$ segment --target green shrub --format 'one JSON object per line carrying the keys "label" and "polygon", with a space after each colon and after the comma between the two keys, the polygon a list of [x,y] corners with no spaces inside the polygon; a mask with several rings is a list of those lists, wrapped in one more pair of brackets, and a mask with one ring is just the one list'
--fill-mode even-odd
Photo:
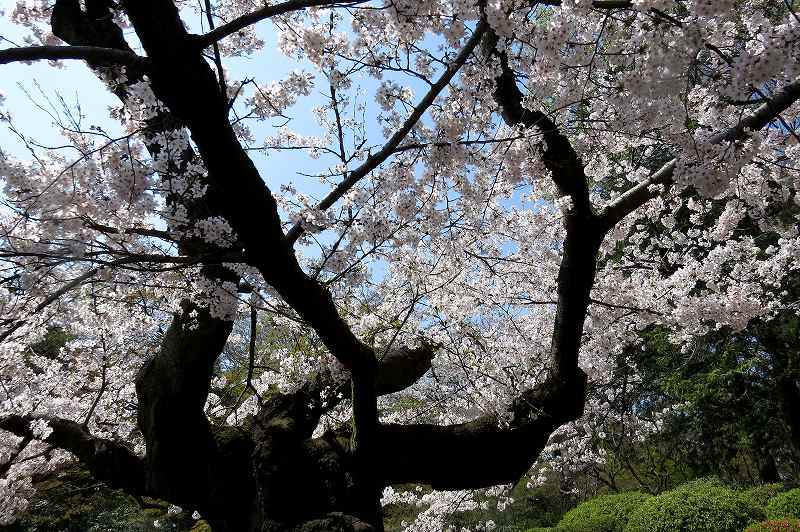
{"label": "green shrub", "polygon": [[[56,474],[51,475],[35,483],[36,492],[28,508],[14,524],[0,528],[4,532],[157,532],[181,530],[188,530],[194,521],[187,513],[169,514],[165,503],[153,500],[147,501],[159,504],[158,508],[143,509],[135,499],[118,490],[113,490],[93,478],[89,472],[79,465],[73,465]],[[154,525],[155,520],[159,522],[160,528]]]}
{"label": "green shrub", "polygon": [[745,532],[800,532],[800,520],[796,519],[783,519],[779,520],[771,520],[762,522],[747,528]]}
{"label": "green shrub", "polygon": [[789,518],[800,519],[800,488],[796,488],[779,494],[770,499],[766,507],[766,514],[769,519],[787,519]]}
{"label": "green shrub", "polygon": [[752,487],[743,491],[743,495],[747,497],[759,507],[766,507],[770,499],[771,499],[783,491],[783,486],[778,483],[772,483]]}
{"label": "green shrub", "polygon": [[565,514],[557,526],[558,531],[585,531],[590,530],[594,532],[622,532],[627,524],[629,516],[651,496],[640,492],[627,492],[610,495],[603,495],[595,497],[582,503]]}
{"label": "green shrub", "polygon": [[737,492],[725,486],[718,479],[701,479],[683,485],[673,490],[648,499],[631,516],[624,532],[739,532],[752,523],[764,518],[761,508],[741,492]]}
{"label": "green shrub", "polygon": [[695,490],[710,487],[727,487],[725,483],[719,478],[715,476],[709,476],[707,477],[703,477],[688,481],[676,487],[673,491],[680,490]]}

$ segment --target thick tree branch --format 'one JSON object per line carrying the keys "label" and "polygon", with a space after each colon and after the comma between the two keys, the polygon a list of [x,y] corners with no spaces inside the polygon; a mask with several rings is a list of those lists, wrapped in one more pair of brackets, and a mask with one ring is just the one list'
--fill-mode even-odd
{"label": "thick tree branch", "polygon": [[484,416],[468,423],[450,426],[420,425],[385,425],[379,429],[380,448],[387,458],[381,462],[381,476],[387,485],[421,481],[440,489],[463,489],[484,487],[518,480],[531,466],[556,428],[582,415],[585,397],[586,376],[578,366],[578,357],[590,292],[594,282],[597,252],[605,233],[599,228],[589,200],[587,183],[582,162],[569,141],[546,114],[523,107],[523,98],[505,54],[496,50],[497,36],[491,31],[484,40],[483,49],[487,59],[498,58],[502,67],[494,95],[504,120],[511,126],[538,127],[542,131],[546,145],[542,157],[560,193],[571,198],[573,205],[563,213],[566,234],[557,284],[557,309],[553,329],[548,377],[540,385],[520,395],[510,408],[511,422],[504,428],[495,416]]}
{"label": "thick tree branch", "polygon": [[[375,391],[377,396],[387,395],[404,390],[419,381],[431,367],[436,347],[428,343],[416,348],[398,347],[391,350],[379,359],[375,379]],[[314,382],[310,383],[303,388],[303,394],[294,396],[306,407],[302,414],[314,420],[303,422],[310,428],[306,437],[311,437],[311,432],[315,428],[320,416],[340,404],[342,400],[351,399],[352,387],[351,379],[335,382],[329,375],[320,374]],[[271,400],[262,405],[262,410],[272,409]],[[264,415],[260,411],[259,416]]]}
{"label": "thick tree branch", "polygon": [[401,391],[416,383],[430,369],[436,346],[424,344],[418,348],[412,349],[405,347],[398,347],[390,350],[378,362],[376,385],[378,395],[385,395]]}
{"label": "thick tree branch", "polygon": [[143,366],[135,381],[139,405],[138,422],[147,443],[148,487],[154,492],[172,501],[196,504],[207,501],[211,480],[208,468],[213,463],[215,447],[204,411],[214,363],[222,350],[232,327],[232,323],[213,318],[206,310],[184,301],[183,307],[173,320],[163,339],[160,353]]}
{"label": "thick tree branch", "polygon": [[[238,140],[227,118],[228,109],[219,92],[216,78],[199,51],[192,46],[175,5],[167,0],[129,1],[124,4],[132,23],[153,64],[151,79],[154,92],[171,110],[176,119],[187,126],[209,172],[207,198],[214,203],[214,208],[229,221],[244,249],[247,262],[259,269],[264,278],[316,331],[325,345],[337,359],[350,368],[360,363],[373,365],[375,353],[356,337],[339,314],[328,291],[303,272],[283,234],[275,200],[259,173]],[[182,90],[187,85],[192,87],[191,91]]]}
{"label": "thick tree branch", "polygon": [[506,52],[497,50],[498,36],[492,31],[487,34],[482,45],[486,59],[496,58],[500,62],[501,74],[496,79],[494,98],[498,105],[504,121],[510,126],[537,127],[542,133],[545,143],[545,147],[542,153],[542,160],[552,175],[553,180],[562,196],[570,196],[577,215],[592,216],[587,183],[582,161],[566,137],[551,118],[541,111],[528,109],[523,104],[523,94],[517,85],[515,73],[509,64]]}
{"label": "thick tree branch", "polygon": [[566,234],[563,254],[557,281],[557,308],[551,345],[551,358],[552,370],[566,379],[572,379],[577,369],[577,360],[590,293],[594,280],[597,253],[604,234],[600,229],[590,203],[587,180],[582,161],[567,138],[550,117],[540,111],[527,109],[523,104],[523,94],[517,85],[514,72],[509,65],[506,53],[497,50],[498,38],[494,32],[489,32],[484,40],[482,47],[487,59],[496,58],[501,64],[501,74],[497,77],[494,96],[505,122],[511,126],[536,127],[541,130],[546,144],[542,154],[542,160],[551,173],[553,180],[562,196],[569,196],[572,206],[564,212]]}
{"label": "thick tree branch", "polygon": [[[373,350],[358,339],[338,312],[329,291],[303,272],[283,234],[275,199],[240,143],[228,119],[228,106],[220,92],[214,74],[186,31],[174,3],[168,0],[127,0],[123,4],[142,44],[152,61],[151,80],[154,93],[189,130],[209,173],[207,197],[232,226],[245,250],[247,261],[258,269],[264,278],[315,330],[325,345],[336,358],[351,369],[353,388],[353,436],[351,444],[356,472],[355,485],[362,487],[369,496],[360,500],[366,505],[358,509],[359,515],[377,524],[379,491],[374,480],[373,462],[377,425],[377,396],[375,388],[376,359]],[[182,90],[191,85],[192,91]]]}
{"label": "thick tree branch", "polygon": [[[291,0],[259,9],[235,19],[196,38],[194,43],[203,48],[207,47],[247,27],[272,17],[312,7],[350,7],[361,4],[367,3],[367,0],[339,1],[333,0]],[[632,2],[624,0],[594,0],[593,7],[600,9],[632,8]],[[547,0],[539,3],[556,6],[562,3],[558,0]]]}
{"label": "thick tree branch", "polygon": [[37,420],[45,420],[52,431],[44,440],[44,442],[72,453],[87,467],[96,479],[106,482],[110,487],[123,490],[132,495],[147,495],[143,460],[122,444],[110,440],[93,437],[85,427],[76,422],[65,419],[12,415],[0,418],[0,430],[4,430],[24,438],[34,438],[31,423]]}
{"label": "thick tree branch", "polygon": [[[418,348],[412,349],[405,347],[398,347],[391,350],[378,360],[376,379],[376,392],[379,397],[404,390],[413,385],[430,370],[435,352],[435,347],[430,345],[424,345]],[[342,398],[350,398],[350,388],[343,382],[339,387],[341,388]],[[330,386],[327,382],[320,382],[318,387]],[[329,408],[335,401],[329,400]]]}
{"label": "thick tree branch", "polygon": [[437,489],[473,489],[517,481],[531,466],[545,445],[551,433],[561,425],[580,416],[583,411],[586,376],[581,372],[568,384],[550,378],[536,388],[521,395],[511,407],[512,418],[508,426],[501,426],[501,421],[494,416],[487,415],[467,423],[448,426],[424,425],[383,425],[380,430],[381,452],[385,459],[381,461],[381,476],[387,485],[414,482],[426,483]]}
{"label": "thick tree branch", "polygon": [[131,52],[116,49],[90,46],[33,46],[29,47],[19,47],[0,50],[0,64],[6,64],[14,62],[27,62],[41,60],[83,60],[95,63],[103,63],[133,66],[139,68],[146,68],[148,64],[148,59],[137,55]]}
{"label": "thick tree branch", "polygon": [[251,25],[272,17],[312,7],[337,7],[352,6],[364,3],[368,0],[339,1],[333,0],[289,0],[278,4],[267,6],[237,18],[232,21],[195,38],[194,43],[201,48],[205,48]]}
{"label": "thick tree branch", "polygon": [[[316,208],[323,211],[330,207],[343,196],[360,180],[385,161],[396,149],[407,136],[442,91],[466,62],[483,37],[488,28],[487,24],[481,20],[470,38],[453,61],[426,93],[400,128],[390,138],[379,151],[372,155],[360,166],[347,174],[344,180],[320,201]],[[291,246],[305,231],[300,223],[296,223],[287,233],[286,238]]]}
{"label": "thick tree branch", "polygon": [[[752,113],[743,118],[737,125],[726,129],[710,137],[708,141],[712,144],[745,139],[749,136],[750,132],[762,129],[774,120],[800,98],[800,79],[782,87]],[[678,159],[672,159],[645,180],[631,188],[607,205],[602,211],[599,217],[605,229],[610,228],[645,203],[659,194],[658,185],[666,186],[672,183],[674,171]]]}
{"label": "thick tree branch", "polygon": [[[578,357],[590,292],[594,279],[597,253],[604,234],[591,219],[573,214],[565,217],[567,232],[558,279],[558,302],[551,344],[549,376],[541,385],[520,395],[511,407],[512,419],[509,427],[501,427],[497,417],[485,416],[465,424],[451,426],[417,425],[406,426],[394,425],[381,426],[379,430],[379,447],[388,459],[381,460],[381,475],[386,484],[399,484],[409,482],[424,482],[440,489],[459,489],[476,488],[516,481],[535,461],[553,431],[560,426],[579,417],[583,412],[586,376],[578,366]],[[464,463],[472,464],[464,469]]]}

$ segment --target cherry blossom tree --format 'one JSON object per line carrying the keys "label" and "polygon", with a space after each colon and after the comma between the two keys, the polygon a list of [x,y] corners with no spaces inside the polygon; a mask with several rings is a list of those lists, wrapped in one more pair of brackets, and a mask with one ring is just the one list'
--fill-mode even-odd
{"label": "cherry blossom tree", "polygon": [[[12,101],[2,109],[4,125],[31,157],[0,156],[3,207],[0,211],[0,359],[2,454],[0,509],[6,522],[25,506],[35,476],[77,459],[98,479],[136,496],[156,497],[201,515],[217,530],[382,530],[381,505],[403,500],[430,505],[409,529],[440,530],[447,511],[475,508],[477,490],[505,505],[504,487],[526,475],[554,432],[571,431],[585,411],[602,412],[614,394],[586,403],[586,388],[609,385],[617,356],[653,324],[669,330],[677,347],[723,326],[740,331],[755,317],[763,321],[798,308],[789,286],[799,273],[797,101],[800,97],[800,17],[790,1],[526,0],[337,1],[167,0],[21,0],[6,16],[30,32],[29,43],[0,50],[1,64],[44,60],[65,68],[82,60],[120,102],[106,113],[120,128],[83,127],[81,115],[67,110],[53,118],[64,145],[40,143],[14,120]],[[300,67],[280,81],[233,75],[225,63],[266,53],[263,30],[277,36],[277,47]],[[272,152],[296,151],[309,154],[301,182],[276,186],[259,168]],[[322,93],[325,102],[311,111],[319,129],[313,137],[288,128],[310,98]],[[402,492],[405,484],[428,485],[434,492]]]}

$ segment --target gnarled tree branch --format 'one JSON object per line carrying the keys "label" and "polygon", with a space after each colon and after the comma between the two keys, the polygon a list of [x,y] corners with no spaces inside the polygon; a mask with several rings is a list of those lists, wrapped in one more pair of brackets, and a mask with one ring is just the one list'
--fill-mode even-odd
{"label": "gnarled tree branch", "polygon": [[[425,344],[417,348],[399,347],[392,349],[379,359],[375,379],[376,396],[382,396],[405,390],[417,382],[430,370],[435,352],[435,346]],[[330,409],[339,404],[342,399],[349,399],[351,395],[351,383],[347,381],[333,384],[329,379],[322,377],[312,385],[310,393],[316,397],[321,397],[323,390],[333,391],[333,394],[326,397],[326,409]]]}
{"label": "gnarled tree branch", "polygon": [[515,73],[509,64],[507,52],[497,50],[498,36],[491,30],[484,39],[482,46],[486,59],[497,58],[501,67],[501,73],[496,79],[494,98],[499,107],[501,116],[509,126],[537,127],[542,133],[545,143],[542,159],[546,167],[551,171],[553,180],[562,196],[569,196],[577,213],[586,216],[591,216],[587,182],[582,162],[572,146],[569,140],[548,115],[540,111],[526,108],[523,104],[523,94],[517,85]]}
{"label": "gnarled tree branch", "polygon": [[551,172],[553,180],[561,194],[570,198],[572,205],[564,214],[564,222],[566,229],[563,254],[557,281],[557,307],[551,346],[551,369],[567,379],[573,378],[577,369],[577,362],[591,288],[594,282],[597,253],[605,233],[599,226],[590,202],[587,181],[582,162],[569,140],[550,117],[541,111],[528,109],[523,104],[523,94],[517,86],[514,72],[509,65],[506,53],[497,50],[498,37],[491,31],[484,40],[483,49],[487,59],[496,58],[501,64],[501,74],[496,80],[494,96],[504,120],[510,126],[538,127],[541,131],[546,145],[542,154],[543,163]]}
{"label": "gnarled tree branch", "polygon": [[[163,338],[160,352],[144,365],[136,380],[138,403],[138,421],[147,445],[144,477],[148,491],[157,496],[198,509],[218,528],[241,528],[248,518],[249,502],[253,494],[242,459],[247,460],[247,438],[241,435],[219,439],[211,429],[204,412],[213,365],[222,350],[232,327],[231,322],[216,318],[192,302],[184,301]],[[68,42],[130,50],[121,30],[112,20],[107,5],[89,1],[85,13],[76,0],[58,0],[53,10],[52,29],[59,37]],[[207,259],[229,253],[197,239],[185,239],[179,242],[179,251],[203,265],[203,274],[215,280],[239,281],[236,275]],[[153,138],[161,131],[180,128],[180,121],[163,109],[148,121],[145,133],[146,146],[152,157],[157,157],[163,147],[147,138]],[[125,82],[116,85],[112,91],[125,103],[129,85],[142,81],[142,69],[128,69]],[[181,155],[181,159],[171,162],[166,176],[181,175],[197,156],[190,146]],[[189,216],[202,217],[216,209],[211,201],[189,205]],[[239,449],[237,453],[229,452],[231,448]],[[224,515],[236,517],[232,521]]]}
{"label": "gnarled tree branch", "polygon": [[553,431],[563,424],[580,416],[583,411],[586,376],[579,370],[579,374],[567,384],[555,379],[548,379],[536,388],[521,395],[511,408],[512,418],[508,426],[500,426],[504,422],[489,414],[467,423],[448,426],[424,425],[382,425],[380,431],[381,452],[387,458],[381,461],[381,475],[387,484],[399,484],[411,482],[426,483],[437,489],[473,489],[517,481],[531,466]]}
{"label": "gnarled tree branch", "polygon": [[10,432],[20,437],[34,439],[31,423],[38,420],[45,420],[52,431],[43,441],[48,444],[73,453],[89,470],[95,478],[106,483],[113,488],[121,489],[132,495],[147,495],[143,460],[122,444],[113,441],[92,436],[86,427],[76,422],[64,419],[56,418],[11,415],[0,418],[0,429]]}
{"label": "gnarled tree branch", "polygon": [[[483,487],[515,481],[528,470],[556,428],[583,415],[586,376],[578,366],[578,354],[595,274],[597,253],[605,233],[600,228],[589,201],[588,187],[581,160],[566,137],[547,114],[525,108],[522,97],[506,55],[496,49],[497,35],[488,31],[483,43],[485,59],[497,58],[502,66],[494,95],[503,118],[509,125],[541,128],[546,145],[542,157],[560,193],[571,198],[573,206],[563,214],[566,233],[562,259],[557,282],[557,307],[552,336],[549,375],[541,384],[517,397],[510,408],[511,420],[508,426],[501,426],[502,421],[491,414],[470,422],[453,426],[419,425],[385,425],[380,427],[380,448],[391,458],[381,462],[381,475],[387,485],[422,481],[440,489],[462,489]],[[472,464],[467,470],[464,463]]]}

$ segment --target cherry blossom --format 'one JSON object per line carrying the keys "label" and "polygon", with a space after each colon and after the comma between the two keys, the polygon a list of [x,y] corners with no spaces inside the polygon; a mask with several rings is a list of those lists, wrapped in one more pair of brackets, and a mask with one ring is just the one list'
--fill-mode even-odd
{"label": "cherry blossom", "polygon": [[[211,13],[191,2],[152,1],[177,17],[182,49],[154,44],[172,38],[153,30],[145,12],[130,1],[103,7],[109,16],[91,19],[107,41],[93,43],[49,22],[61,12],[89,21],[84,4],[60,0],[54,5],[22,0],[4,16],[29,35],[24,46],[0,51],[5,62],[49,57],[56,45],[86,59],[82,45],[125,53],[88,58],[92,73],[119,99],[118,107],[85,109],[114,123],[114,128],[86,127],[66,109],[53,115],[53,129],[64,144],[49,146],[15,114],[16,97],[0,95],[2,125],[21,148],[0,150],[0,425],[9,429],[0,433],[0,515],[10,523],[32,494],[31,477],[86,457],[64,449],[40,456],[66,426],[114,447],[132,460],[159,460],[153,444],[160,426],[141,414],[187,375],[168,376],[173,346],[201,338],[193,352],[216,351],[193,365],[198,425],[253,430],[253,421],[291,401],[313,426],[277,421],[258,430],[303,426],[314,445],[354,436],[353,453],[360,458],[358,436],[384,430],[448,430],[457,424],[503,435],[521,433],[550,415],[559,421],[518,461],[526,467],[498,480],[420,477],[434,486],[401,491],[395,482],[365,484],[373,499],[357,517],[369,520],[380,504],[415,504],[422,511],[407,530],[443,530],[449,513],[510,505],[506,485],[525,474],[534,484],[556,470],[572,470],[607,459],[594,443],[609,436],[602,422],[616,392],[612,364],[650,326],[663,326],[678,349],[714,329],[742,330],[751,322],[798,310],[787,289],[800,270],[800,146],[796,129],[800,107],[800,18],[784,2],[668,1],[528,3],[517,0],[263,3],[240,0],[211,2]],[[423,357],[413,381],[374,394],[366,411],[358,398],[360,370],[413,356]],[[545,388],[580,397],[580,409],[546,415],[519,406]],[[660,430],[659,422],[617,412],[634,438]],[[293,66],[284,73],[271,71],[266,41]],[[160,487],[173,504],[194,510],[191,493]],[[486,463],[517,455],[520,447],[487,451]],[[198,509],[229,524],[220,505]],[[583,403],[582,374],[595,392]],[[474,529],[493,530],[489,520]]]}

